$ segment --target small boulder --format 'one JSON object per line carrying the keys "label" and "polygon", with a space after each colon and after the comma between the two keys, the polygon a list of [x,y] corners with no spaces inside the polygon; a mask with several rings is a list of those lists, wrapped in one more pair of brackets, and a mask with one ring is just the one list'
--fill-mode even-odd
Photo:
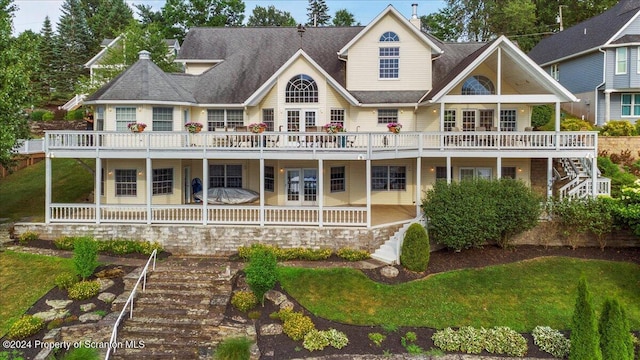
{"label": "small boulder", "polygon": [[112,293],[105,292],[98,295],[98,299],[106,303],[111,303],[116,297],[116,295]]}
{"label": "small boulder", "polygon": [[396,268],[392,266],[384,266],[380,271],[381,275],[387,278],[394,278],[398,276],[399,274],[399,270]]}
{"label": "small boulder", "polygon": [[36,313],[36,314],[32,315],[41,319],[46,322],[53,321],[51,320],[58,319],[62,319],[66,317],[70,314],[68,310],[66,309],[52,309],[50,310]]}
{"label": "small boulder", "polygon": [[88,303],[86,304],[81,304],[80,306],[80,310],[83,312],[87,312],[96,308],[96,305],[93,303]]}
{"label": "small boulder", "polygon": [[46,300],[45,303],[54,309],[63,309],[67,307],[68,305],[72,303],[72,300]]}
{"label": "small boulder", "polygon": [[274,304],[279,306],[279,305],[287,299],[286,295],[276,290],[269,290],[265,295],[266,299],[267,299],[273,302]]}
{"label": "small boulder", "polygon": [[260,328],[260,334],[264,336],[277,335],[281,334],[283,333],[283,329],[282,325],[277,323],[272,323],[274,324],[270,324],[262,325]]}
{"label": "small boulder", "polygon": [[98,321],[103,318],[102,317],[101,315],[94,313],[89,313],[81,315],[80,314],[79,321],[83,323],[84,323],[88,321]]}
{"label": "small boulder", "polygon": [[114,285],[114,281],[109,279],[103,278],[96,279],[100,285],[100,292],[104,292],[105,291]]}

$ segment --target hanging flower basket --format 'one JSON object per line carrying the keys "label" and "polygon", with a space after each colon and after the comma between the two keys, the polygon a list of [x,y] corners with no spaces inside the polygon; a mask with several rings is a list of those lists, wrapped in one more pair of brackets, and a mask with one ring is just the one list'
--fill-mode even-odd
{"label": "hanging flower basket", "polygon": [[147,125],[143,123],[129,123],[127,126],[130,131],[134,133],[143,132]]}
{"label": "hanging flower basket", "polygon": [[251,132],[256,133],[261,133],[265,131],[267,127],[267,124],[263,123],[253,123],[248,126],[248,128]]}
{"label": "hanging flower basket", "polygon": [[198,133],[202,130],[203,126],[203,124],[196,122],[189,122],[184,125],[188,132],[193,133]]}
{"label": "hanging flower basket", "polygon": [[341,123],[328,123],[323,126],[325,131],[330,134],[334,134],[340,132],[345,132],[346,130]]}
{"label": "hanging flower basket", "polygon": [[387,126],[389,132],[395,133],[399,133],[402,127],[403,126],[399,123],[388,123]]}

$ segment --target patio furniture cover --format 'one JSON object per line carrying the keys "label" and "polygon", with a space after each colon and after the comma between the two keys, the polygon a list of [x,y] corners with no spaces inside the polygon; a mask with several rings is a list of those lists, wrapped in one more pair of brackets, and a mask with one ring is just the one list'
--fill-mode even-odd
{"label": "patio furniture cover", "polygon": [[[225,188],[217,187],[208,189],[207,203],[212,204],[241,204],[254,202],[259,199],[259,193],[252,190],[240,188]],[[194,197],[199,200],[203,200],[202,195],[203,195],[202,190],[198,192],[194,193]]]}

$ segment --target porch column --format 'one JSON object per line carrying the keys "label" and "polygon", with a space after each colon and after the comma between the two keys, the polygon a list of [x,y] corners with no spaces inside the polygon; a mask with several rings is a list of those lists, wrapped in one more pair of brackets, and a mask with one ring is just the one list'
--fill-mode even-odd
{"label": "porch column", "polygon": [[323,171],[323,159],[318,159],[318,168],[317,191],[316,195],[318,200],[318,222],[319,227],[323,227],[323,207],[324,189],[323,185],[324,180]]}
{"label": "porch column", "polygon": [[102,181],[102,160],[99,155],[96,157],[95,186],[94,200],[95,204],[95,219],[97,224],[100,224],[101,220],[101,213],[100,209],[101,205]]}
{"label": "porch column", "polygon": [[448,156],[446,158],[446,168],[447,180],[447,184],[451,184],[452,177],[451,168],[451,158],[452,157]]}
{"label": "porch column", "polygon": [[[605,114],[604,123],[608,122],[610,120],[611,112],[611,102],[610,98],[611,93],[610,90],[605,90]],[[597,115],[596,113],[596,117],[597,119]]]}
{"label": "porch column", "polygon": [[560,138],[559,134],[560,130],[560,125],[561,113],[560,115],[561,109],[560,102],[556,102],[555,105],[555,133],[556,131],[555,138],[556,150],[560,150]]}
{"label": "porch column", "polygon": [[591,158],[592,162],[591,161],[592,169],[591,168],[592,175],[592,179],[593,183],[592,190],[593,198],[597,197],[599,193],[598,184],[598,173],[597,160],[598,138],[597,133],[595,137],[594,152],[591,154],[589,154]]}
{"label": "porch column", "polygon": [[553,196],[553,159],[554,158],[550,157],[547,160],[547,201],[551,200]]}
{"label": "porch column", "polygon": [[[441,103],[440,104],[440,115],[439,113],[440,125],[439,130],[440,132],[444,132],[444,119],[445,103],[443,102]],[[440,136],[440,145],[441,149],[444,149],[445,141],[444,136]]]}
{"label": "porch column", "polygon": [[366,161],[366,177],[365,175],[366,183],[366,198],[367,228],[371,228],[371,189],[372,191],[371,184],[371,161],[369,157],[368,157]]}
{"label": "porch column", "polygon": [[260,158],[259,163],[260,170],[259,185],[260,190],[259,209],[259,218],[260,226],[264,226],[265,212],[265,201],[264,197],[265,185],[264,177],[265,177],[264,169],[265,165],[264,162],[264,158]]}
{"label": "porch column", "polygon": [[202,161],[202,178],[203,176],[202,185],[202,224],[207,226],[207,220],[208,214],[207,216],[208,194],[208,161],[206,157]]}
{"label": "porch column", "polygon": [[502,159],[499,155],[496,160],[496,179],[498,179],[498,180],[502,178],[502,174],[501,170],[502,164]]}
{"label": "porch column", "polygon": [[150,157],[147,157],[145,166],[146,184],[146,196],[147,218],[147,224],[151,224],[152,220],[152,207],[151,209],[152,201],[153,189],[152,166],[152,161]]}
{"label": "porch column", "polygon": [[416,195],[415,199],[416,209],[416,217],[419,217],[420,213],[421,205],[420,207],[421,201],[421,170],[422,172],[421,163],[421,157],[417,157],[416,162]]}
{"label": "porch column", "polygon": [[52,178],[52,174],[51,161],[52,153],[47,153],[45,157],[45,223],[48,224],[51,222],[51,204],[52,184],[51,185]]}

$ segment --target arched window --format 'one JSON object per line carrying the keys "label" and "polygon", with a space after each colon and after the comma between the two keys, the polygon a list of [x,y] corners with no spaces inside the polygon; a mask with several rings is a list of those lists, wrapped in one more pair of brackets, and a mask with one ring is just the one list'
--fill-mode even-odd
{"label": "arched window", "polygon": [[465,81],[462,87],[462,95],[490,95],[495,94],[495,89],[493,84],[491,80],[484,76],[478,75],[469,78]]}
{"label": "arched window", "polygon": [[290,79],[286,87],[285,98],[286,103],[318,103],[318,88],[316,83],[310,76],[303,74],[299,74]]}
{"label": "arched window", "polygon": [[390,31],[386,31],[380,38],[379,41],[382,42],[397,42],[399,41],[399,37],[398,36],[395,32]]}

